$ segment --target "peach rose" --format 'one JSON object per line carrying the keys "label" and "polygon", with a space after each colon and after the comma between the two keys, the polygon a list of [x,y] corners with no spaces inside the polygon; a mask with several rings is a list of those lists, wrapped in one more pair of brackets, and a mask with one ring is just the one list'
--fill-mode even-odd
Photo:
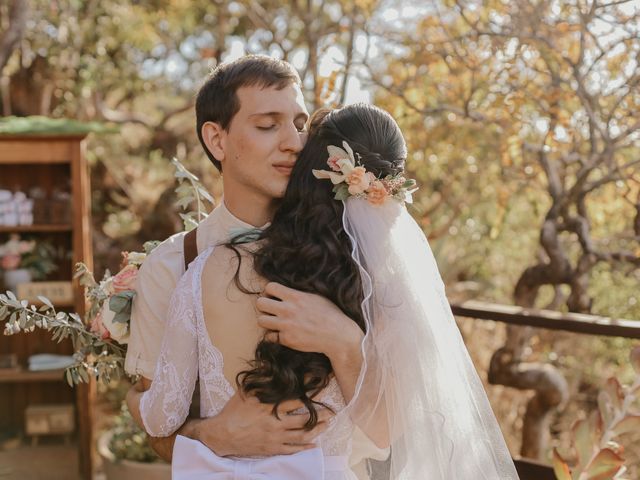
{"label": "peach rose", "polygon": [[348,190],[351,195],[355,195],[363,193],[368,189],[371,181],[371,176],[366,172],[365,168],[361,166],[357,166],[350,172],[346,179],[346,181],[349,186]]}
{"label": "peach rose", "polygon": [[375,205],[379,205],[383,204],[387,197],[388,193],[383,183],[378,180],[374,180],[371,184],[367,192],[367,199],[371,204]]}
{"label": "peach rose", "polygon": [[130,290],[135,290],[135,284],[138,272],[138,268],[134,265],[128,265],[113,277],[113,289],[115,293],[119,293],[123,291]]}

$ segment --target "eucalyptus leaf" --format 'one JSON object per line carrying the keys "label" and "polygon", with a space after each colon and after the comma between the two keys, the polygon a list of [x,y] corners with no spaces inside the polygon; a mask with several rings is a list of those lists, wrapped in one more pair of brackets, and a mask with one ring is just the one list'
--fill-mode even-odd
{"label": "eucalyptus leaf", "polygon": [[53,310],[54,308],[51,302],[48,298],[39,295],[37,297],[40,301],[41,302],[48,307]]}
{"label": "eucalyptus leaf", "polygon": [[71,371],[71,367],[65,370],[65,376],[66,380],[70,387],[74,387],[73,378]]}

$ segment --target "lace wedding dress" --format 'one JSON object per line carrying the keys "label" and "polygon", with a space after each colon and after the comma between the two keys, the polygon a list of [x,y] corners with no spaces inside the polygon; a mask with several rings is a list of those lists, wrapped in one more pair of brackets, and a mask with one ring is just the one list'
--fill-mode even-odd
{"label": "lace wedding dress", "polygon": [[[162,346],[151,388],[142,395],[140,409],[146,431],[153,436],[169,436],[179,428],[187,418],[196,380],[200,380],[200,413],[203,418],[217,415],[236,392],[223,373],[224,360],[220,351],[213,343],[206,328],[202,300],[202,270],[215,248],[211,247],[196,258],[181,278],[172,297]],[[334,377],[318,399],[337,414],[331,419],[329,428],[317,438],[317,448],[290,455],[261,458],[218,457],[200,442],[181,436],[177,437],[173,453],[172,474],[173,479],[243,480],[354,480],[357,476],[348,468],[353,424],[344,410],[345,403],[337,382]]]}

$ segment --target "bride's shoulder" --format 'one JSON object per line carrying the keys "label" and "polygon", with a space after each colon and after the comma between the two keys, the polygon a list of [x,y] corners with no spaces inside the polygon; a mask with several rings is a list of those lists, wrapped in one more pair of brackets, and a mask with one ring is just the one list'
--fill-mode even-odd
{"label": "bride's shoulder", "polygon": [[222,245],[216,247],[211,251],[206,260],[202,271],[203,282],[212,283],[228,283],[239,271],[242,277],[253,272],[253,251],[250,244],[241,244],[233,247]]}

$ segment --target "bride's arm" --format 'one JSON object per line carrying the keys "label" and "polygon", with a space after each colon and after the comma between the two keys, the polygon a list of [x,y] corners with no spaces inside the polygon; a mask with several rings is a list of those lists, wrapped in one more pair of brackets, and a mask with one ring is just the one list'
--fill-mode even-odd
{"label": "bride's arm", "polygon": [[[267,334],[266,338],[291,348],[302,351],[324,353],[330,359],[337,381],[347,404],[352,400],[362,366],[362,341],[364,334],[353,320],[348,317],[335,305],[324,297],[314,294],[295,290],[271,281],[265,288],[262,297],[258,299],[256,305],[261,314],[258,318],[258,322],[263,328],[275,331]],[[389,444],[387,414],[384,399],[377,396],[367,408],[367,421],[359,425],[368,437],[380,448],[386,448]],[[376,360],[368,368],[382,368],[381,362]],[[371,385],[372,390],[377,385]],[[364,403],[358,406],[364,408]]]}
{"label": "bride's arm", "polygon": [[187,282],[181,281],[174,292],[171,301],[161,349],[154,376],[149,389],[140,394],[139,403],[141,419],[148,434],[154,437],[165,437],[171,435],[183,425],[188,415],[198,373],[198,346],[195,316],[193,306],[193,296]]}
{"label": "bride's arm", "polygon": [[[377,358],[367,358],[367,374],[364,378],[353,407],[357,411],[351,414],[353,421],[372,442],[380,449],[388,449],[390,442],[385,397],[377,380],[382,377],[373,371],[383,367]],[[363,364],[363,358],[361,349],[362,339],[356,343],[336,349],[331,349],[327,354],[332,364],[335,376],[347,404],[353,400],[358,380]],[[345,321],[353,322],[345,316]]]}

